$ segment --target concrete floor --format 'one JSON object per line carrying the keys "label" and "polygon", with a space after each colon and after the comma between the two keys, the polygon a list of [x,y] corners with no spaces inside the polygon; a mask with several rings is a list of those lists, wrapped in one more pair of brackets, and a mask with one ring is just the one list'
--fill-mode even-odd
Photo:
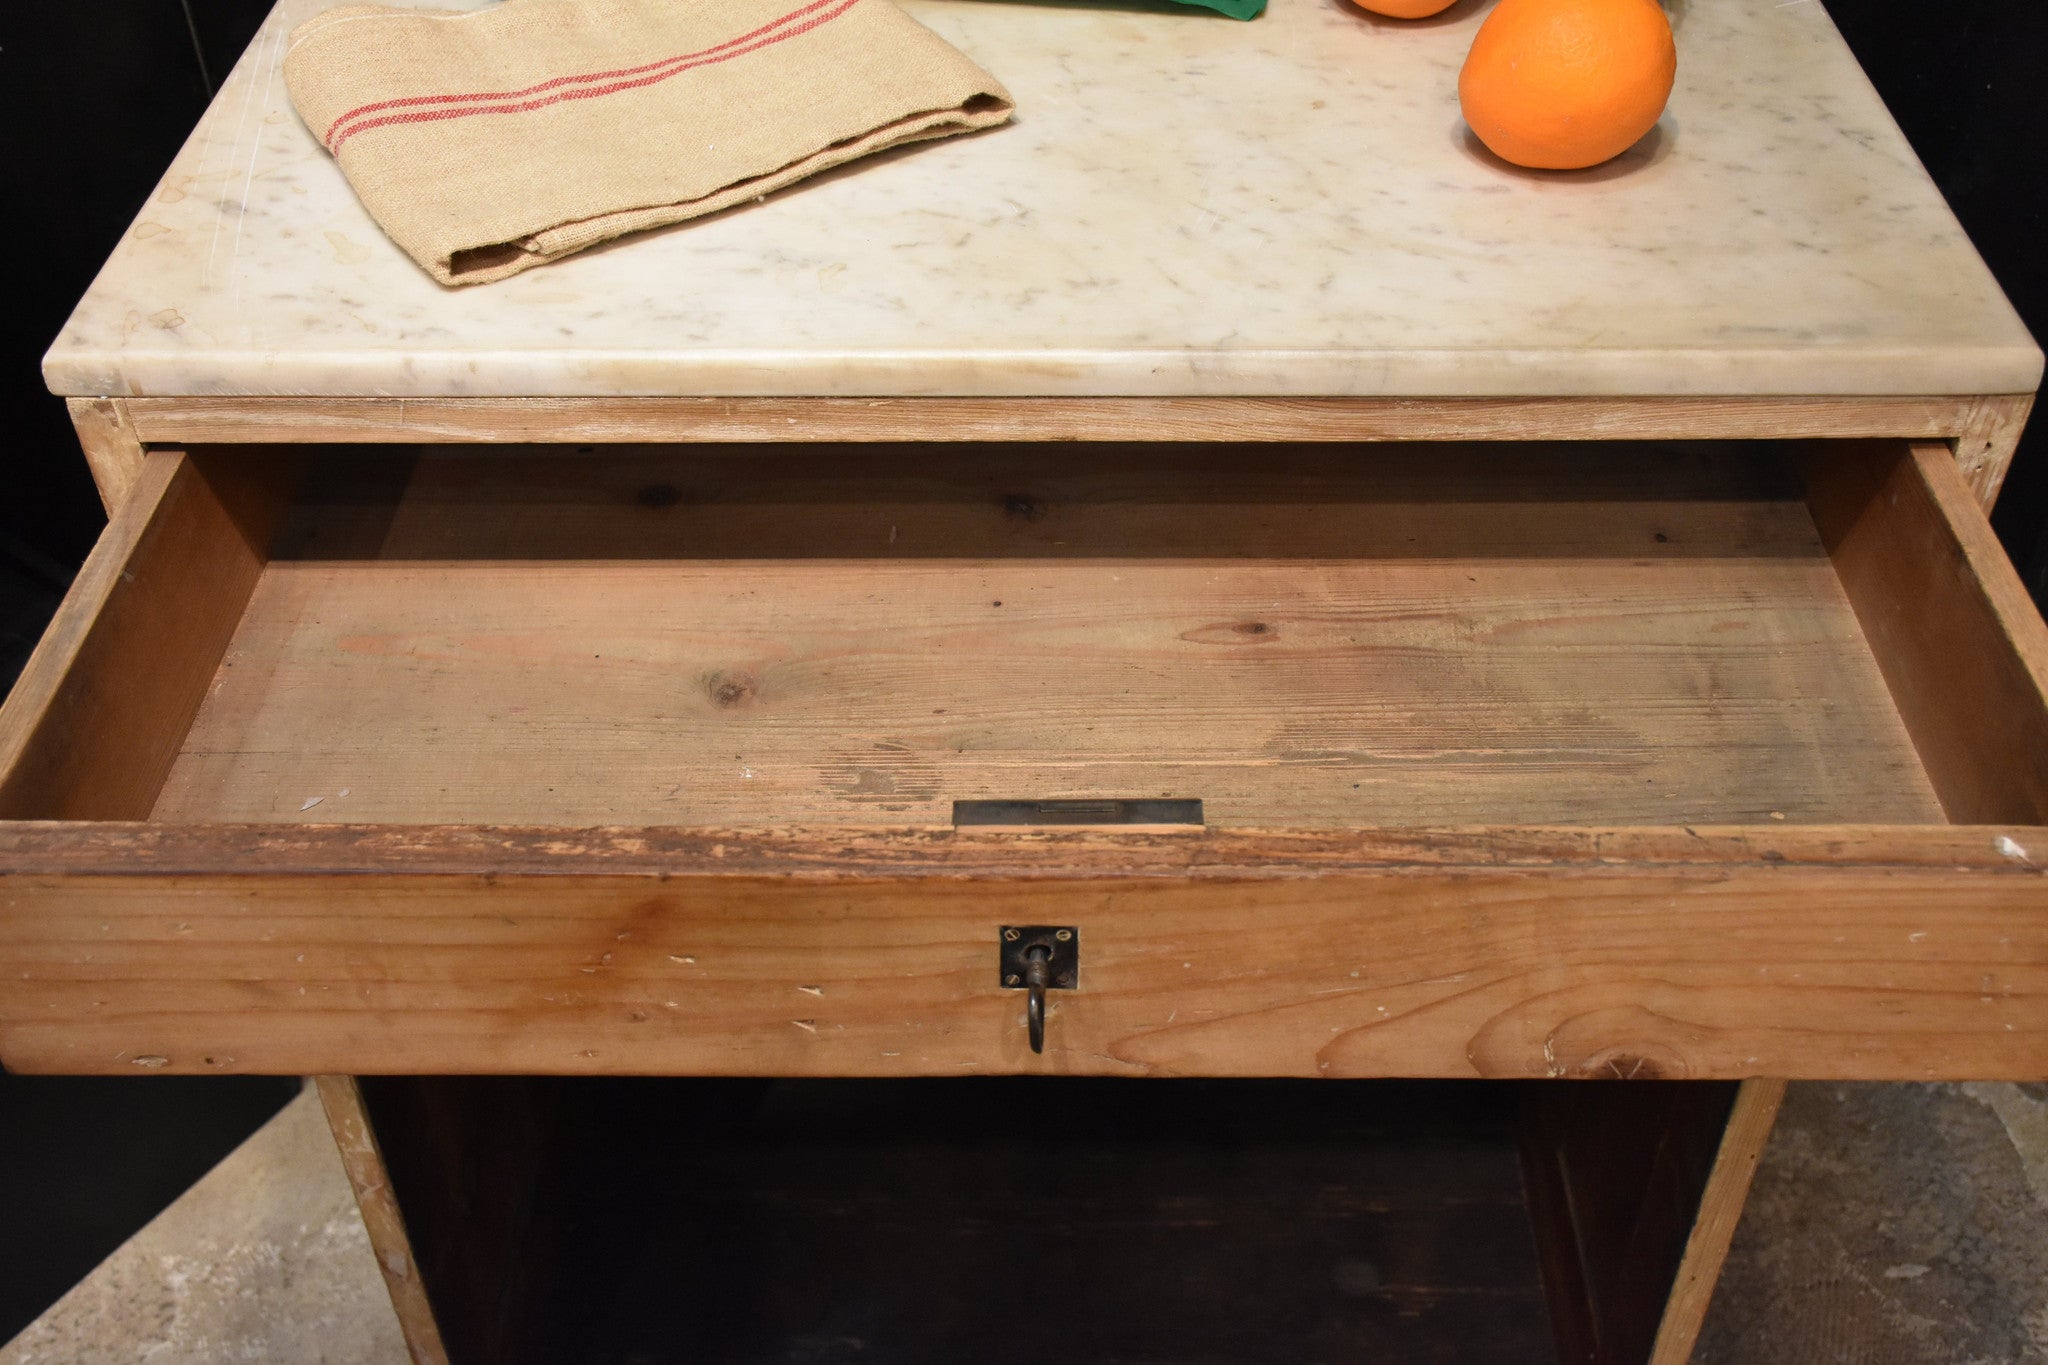
{"label": "concrete floor", "polygon": [[0,1351],[0,1365],[107,1365],[138,1360],[157,1365],[223,1365],[230,1361],[277,1365],[403,1365],[408,1357],[318,1098],[308,1089]]}
{"label": "concrete floor", "polygon": [[[1696,1357],[1701,1365],[2048,1365],[2048,1086],[1899,1086],[1809,1084],[1793,1086],[1757,1180]],[[0,1365],[61,1365],[145,1361],[153,1365],[211,1365],[234,1361],[329,1365],[404,1365],[404,1347],[317,1102],[310,1092],[298,1099],[0,1352]]]}
{"label": "concrete floor", "polygon": [[2048,1086],[1807,1084],[1792,1086],[1759,1171],[1695,1357],[1696,1365],[1992,1365],[2048,1362]]}

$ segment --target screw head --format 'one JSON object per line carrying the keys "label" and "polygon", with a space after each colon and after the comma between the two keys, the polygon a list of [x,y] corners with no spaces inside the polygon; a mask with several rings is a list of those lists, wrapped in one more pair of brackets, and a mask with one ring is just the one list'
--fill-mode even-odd
{"label": "screw head", "polygon": [[1072,931],[1067,929],[1061,929],[1056,932],[1055,937],[1057,941],[1064,942],[1070,941],[1073,937]]}
{"label": "screw head", "polygon": [[1020,978],[1017,974],[1007,974],[1004,979],[1006,986],[1016,987],[1022,982]]}
{"label": "screw head", "polygon": [[1017,941],[1020,937],[1020,932],[1014,928],[1003,929],[1003,940],[1012,942]]}
{"label": "screw head", "polygon": [[1064,986],[1072,986],[1074,978],[1071,972],[1061,973],[1057,980],[1059,985]]}

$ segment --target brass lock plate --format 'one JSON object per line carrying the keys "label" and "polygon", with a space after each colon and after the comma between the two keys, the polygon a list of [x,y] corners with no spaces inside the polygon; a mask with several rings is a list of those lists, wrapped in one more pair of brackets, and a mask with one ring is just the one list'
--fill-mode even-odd
{"label": "brass lock plate", "polygon": [[1070,990],[1078,988],[1079,930],[1070,926],[1004,926],[999,933],[999,982],[1006,989],[1025,989],[1032,948],[1049,949],[1046,988],[1052,990]]}
{"label": "brass lock plate", "polygon": [[957,827],[1093,826],[1180,829],[1201,827],[1205,824],[1203,802],[1198,799],[1070,799],[982,800],[956,800],[953,804],[953,824]]}

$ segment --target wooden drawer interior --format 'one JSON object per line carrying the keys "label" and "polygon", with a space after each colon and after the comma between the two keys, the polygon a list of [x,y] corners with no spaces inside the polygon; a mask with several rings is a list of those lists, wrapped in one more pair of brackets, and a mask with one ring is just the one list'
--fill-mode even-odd
{"label": "wooden drawer interior", "polygon": [[[2042,1066],[2048,795],[2047,633],[1944,449],[1878,444],[1415,447],[819,447],[155,452],[0,716],[0,1052],[11,1069],[828,1076],[1026,1072],[1231,1076],[2032,1077]],[[956,799],[1166,797],[1203,800],[1206,830],[950,828]],[[1083,981],[1048,1004],[1048,1052],[1034,1054],[996,957],[1003,926],[1076,925]]]}
{"label": "wooden drawer interior", "polygon": [[1218,827],[2031,823],[2042,818],[2048,727],[2014,631],[2040,623],[1988,599],[1967,558],[1919,543],[1948,533],[1907,446],[1719,444],[1383,447],[991,446],[204,450],[152,457],[151,519],[104,587],[112,607],[51,644],[68,665],[10,711],[0,813],[15,819],[757,827],[943,824],[961,798],[1199,797]]}

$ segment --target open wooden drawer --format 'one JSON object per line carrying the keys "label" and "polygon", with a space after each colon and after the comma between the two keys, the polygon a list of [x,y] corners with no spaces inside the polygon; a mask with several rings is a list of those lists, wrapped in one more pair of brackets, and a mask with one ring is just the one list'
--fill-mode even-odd
{"label": "open wooden drawer", "polygon": [[[2048,1075],[2048,637],[1944,449],[1872,442],[1830,445],[1383,447],[838,447],[154,453],[0,716],[0,1060],[16,1071],[876,1075],[1024,1071],[1230,1075],[2033,1077]],[[956,799],[1199,798],[1206,828],[952,828]],[[1080,942],[1077,989],[1053,992],[1045,1055],[1028,1050],[1022,997],[998,975],[1002,928],[1070,926]]]}

